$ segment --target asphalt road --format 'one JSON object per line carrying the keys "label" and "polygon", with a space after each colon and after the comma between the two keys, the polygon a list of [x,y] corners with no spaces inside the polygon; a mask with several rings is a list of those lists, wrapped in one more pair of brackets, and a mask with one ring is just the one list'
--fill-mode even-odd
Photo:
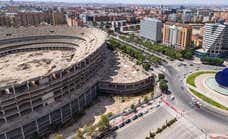
{"label": "asphalt road", "polygon": [[[219,114],[213,112],[204,107],[199,108],[201,109],[193,108],[192,108],[190,104],[191,102],[191,96],[190,96],[185,88],[183,88],[184,86],[183,80],[186,73],[189,73],[195,70],[196,67],[184,67],[181,71],[179,67],[179,71],[174,68],[170,65],[165,65],[164,68],[165,68],[164,72],[166,76],[169,83],[169,88],[170,90],[176,98],[174,105],[179,108],[185,111],[187,119],[193,123],[194,125],[200,129],[204,129],[207,133],[213,133],[228,134],[228,117],[223,116]],[[199,65],[196,66],[200,68],[198,69],[213,69],[216,67],[204,65],[199,67]]]}
{"label": "asphalt road", "polygon": [[[164,63],[162,67],[163,68],[163,72],[166,76],[167,79],[169,83],[169,89],[175,97],[174,105],[178,108],[184,111],[186,119],[189,121],[199,129],[200,129],[204,130],[206,134],[215,133],[228,135],[228,116],[224,116],[216,113],[210,110],[205,107],[201,107],[200,109],[192,108],[190,104],[191,102],[191,97],[190,95],[184,87],[184,79],[186,75],[194,71],[199,70],[220,70],[224,68],[225,67],[219,67],[207,65],[199,64],[189,60],[181,61],[169,61],[166,57],[166,56],[162,56],[151,52],[141,46],[138,46],[134,44],[127,42],[124,41],[116,37],[115,38],[132,46],[145,52],[145,53],[155,55],[163,59],[165,58],[165,60],[169,62],[168,63]],[[181,64],[185,64],[187,66],[178,66]],[[147,123],[149,121],[145,120],[143,120]]]}
{"label": "asphalt road", "polygon": [[149,136],[149,132],[152,131],[156,131],[158,127],[161,127],[166,121],[171,119],[175,117],[173,116],[162,107],[158,107],[160,108],[156,108],[156,110],[148,113],[148,114],[143,116],[143,118],[140,118],[136,120],[122,128],[118,129],[113,135],[107,138],[108,139],[145,139],[146,136]]}

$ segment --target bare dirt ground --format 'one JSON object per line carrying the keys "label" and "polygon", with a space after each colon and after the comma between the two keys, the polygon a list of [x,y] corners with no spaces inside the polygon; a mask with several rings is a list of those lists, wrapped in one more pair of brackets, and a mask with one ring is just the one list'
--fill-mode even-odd
{"label": "bare dirt ground", "polygon": [[[114,114],[116,114],[122,112],[127,109],[133,104],[137,104],[140,100],[142,103],[146,95],[149,99],[151,96],[152,91],[148,91],[138,95],[126,96],[114,96],[110,95],[100,96],[95,100],[93,105],[85,110],[85,115],[81,117],[78,121],[71,126],[63,129],[58,132],[59,133],[66,137],[74,134],[78,128],[82,128],[87,125],[91,125],[96,123],[99,119],[101,115],[111,112]],[[53,134],[48,138],[52,138],[54,134]]]}

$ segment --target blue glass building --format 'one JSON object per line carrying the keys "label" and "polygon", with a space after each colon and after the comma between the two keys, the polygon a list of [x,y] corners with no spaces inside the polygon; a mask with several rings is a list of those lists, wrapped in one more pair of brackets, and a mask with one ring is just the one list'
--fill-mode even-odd
{"label": "blue glass building", "polygon": [[228,87],[228,68],[225,68],[225,69],[217,73],[215,77],[216,80],[219,85],[224,87]]}

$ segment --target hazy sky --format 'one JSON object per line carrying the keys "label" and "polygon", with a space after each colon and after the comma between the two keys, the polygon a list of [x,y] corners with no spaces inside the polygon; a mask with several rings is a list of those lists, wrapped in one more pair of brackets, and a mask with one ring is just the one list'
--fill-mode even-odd
{"label": "hazy sky", "polygon": [[[200,4],[209,5],[213,6],[214,4],[219,5],[228,5],[228,0],[22,0],[25,1],[45,1],[62,2],[71,2],[82,3],[80,2],[87,3],[95,3],[121,3],[142,4]],[[14,1],[18,1],[20,0],[16,0]]]}

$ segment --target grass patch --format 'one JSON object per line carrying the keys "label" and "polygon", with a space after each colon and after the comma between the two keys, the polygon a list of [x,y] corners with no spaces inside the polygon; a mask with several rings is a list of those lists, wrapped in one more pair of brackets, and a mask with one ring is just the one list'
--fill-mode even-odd
{"label": "grass patch", "polygon": [[195,82],[196,77],[202,74],[213,74],[217,72],[214,71],[201,71],[193,73],[192,74],[188,76],[186,82],[191,85],[195,87],[196,87]]}
{"label": "grass patch", "polygon": [[189,88],[192,93],[199,98],[208,103],[216,107],[227,111],[228,109],[228,107],[225,106],[215,101],[200,93],[199,92]]}

